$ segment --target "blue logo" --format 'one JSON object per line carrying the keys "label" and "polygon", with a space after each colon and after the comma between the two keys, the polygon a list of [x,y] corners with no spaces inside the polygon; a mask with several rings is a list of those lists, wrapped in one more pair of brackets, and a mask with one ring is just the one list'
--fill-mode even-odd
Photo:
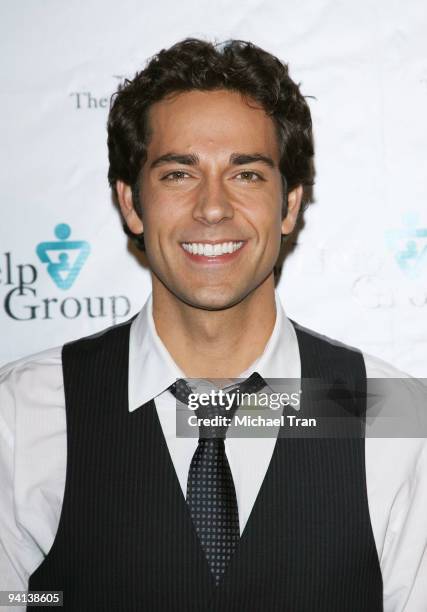
{"label": "blue logo", "polygon": [[427,263],[427,228],[421,228],[417,227],[417,223],[418,219],[416,215],[411,214],[406,216],[404,220],[406,227],[402,229],[388,230],[386,233],[386,239],[389,249],[394,253],[395,261],[403,272],[410,278],[414,279],[420,276],[422,269]]}
{"label": "blue logo", "polygon": [[47,264],[47,272],[55,283],[59,289],[67,290],[72,286],[76,279],[90,252],[90,246],[88,242],[84,241],[68,241],[71,231],[70,225],[62,223],[55,227],[55,235],[58,240],[56,241],[43,242],[37,245],[36,252],[41,262]]}

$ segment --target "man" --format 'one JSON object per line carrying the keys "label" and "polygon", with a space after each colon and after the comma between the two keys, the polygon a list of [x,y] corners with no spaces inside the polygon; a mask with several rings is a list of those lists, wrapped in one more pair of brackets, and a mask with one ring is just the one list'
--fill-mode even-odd
{"label": "man", "polygon": [[366,385],[366,377],[399,376],[389,365],[303,329],[286,318],[274,289],[274,269],[282,242],[293,230],[313,179],[311,120],[306,102],[281,61],[251,44],[235,40],[221,46],[189,38],[160,53],[131,81],[126,82],[113,101],[109,119],[110,181],[128,231],[146,251],[152,279],[152,295],[134,321],[5,367],[2,373],[1,420],[3,439],[0,472],[5,493],[1,501],[1,589],[63,590],[65,610],[219,610],[312,612],[357,611],[420,612],[427,609],[426,576],[427,449],[424,439],[394,439],[333,438],[235,437],[199,430],[199,438],[179,437],[175,428],[176,403],[184,405],[191,387],[182,379],[243,379],[248,388],[273,386],[279,378],[300,379],[319,378],[328,386],[336,379],[343,380],[360,418],[364,409],[357,392]]}

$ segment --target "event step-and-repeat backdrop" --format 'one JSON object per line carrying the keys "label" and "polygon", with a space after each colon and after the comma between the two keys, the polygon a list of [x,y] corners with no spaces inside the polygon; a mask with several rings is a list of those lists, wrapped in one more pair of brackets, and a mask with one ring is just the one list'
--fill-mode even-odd
{"label": "event step-and-repeat backdrop", "polygon": [[138,311],[150,291],[150,278],[145,264],[130,247],[112,202],[107,182],[106,122],[110,97],[124,77],[131,77],[153,53],[189,35],[221,41],[231,37],[253,41],[286,61],[309,101],[313,116],[316,145],[316,201],[308,209],[294,249],[285,260],[278,286],[287,314],[300,323],[374,354],[417,376],[427,377],[427,70],[426,13],[424,0],[401,1],[303,0],[279,3],[271,0],[174,2],[167,0],[144,4],[136,0],[73,2],[62,0],[28,0],[24,3],[7,0],[1,7],[2,74],[0,99],[2,212],[0,227],[0,364],[121,322]]}

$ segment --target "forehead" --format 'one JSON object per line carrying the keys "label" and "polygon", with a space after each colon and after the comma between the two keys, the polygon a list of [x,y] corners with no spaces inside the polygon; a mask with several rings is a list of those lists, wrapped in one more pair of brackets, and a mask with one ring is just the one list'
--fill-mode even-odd
{"label": "forehead", "polygon": [[200,154],[223,151],[227,155],[233,151],[266,153],[274,158],[278,158],[278,146],[276,128],[273,120],[255,100],[243,97],[241,93],[224,90],[206,91],[195,90],[176,94],[154,104],[149,110],[150,139],[147,152],[149,157],[167,152],[171,150],[182,152],[196,151]]}

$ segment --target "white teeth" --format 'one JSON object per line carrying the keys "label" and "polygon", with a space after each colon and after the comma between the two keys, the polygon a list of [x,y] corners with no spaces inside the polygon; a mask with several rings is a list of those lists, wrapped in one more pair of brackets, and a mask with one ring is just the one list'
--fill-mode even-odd
{"label": "white teeth", "polygon": [[212,244],[208,243],[183,243],[182,245],[185,250],[192,254],[196,254],[205,256],[209,257],[222,255],[226,253],[230,253],[234,252],[242,247],[243,243],[242,240],[238,242],[228,242]]}

